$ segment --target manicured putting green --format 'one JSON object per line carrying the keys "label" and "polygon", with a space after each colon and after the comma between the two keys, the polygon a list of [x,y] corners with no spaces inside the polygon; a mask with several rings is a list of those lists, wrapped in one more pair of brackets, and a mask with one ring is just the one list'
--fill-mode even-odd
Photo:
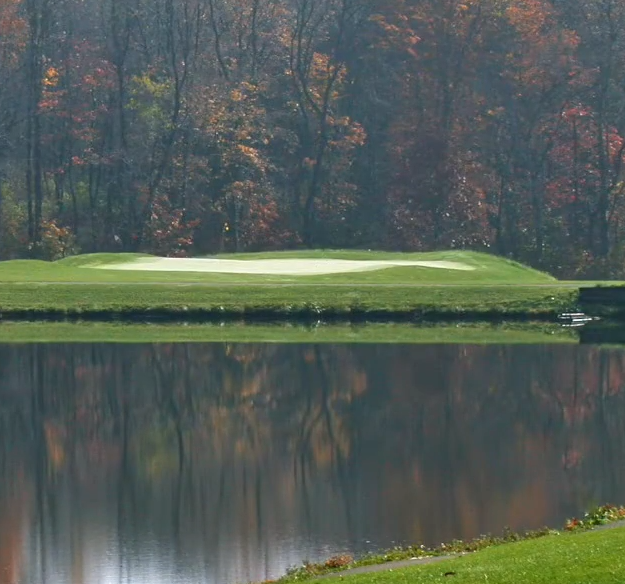
{"label": "manicured putting green", "polygon": [[54,262],[26,260],[0,262],[0,282],[155,282],[248,283],[357,284],[400,284],[423,285],[450,284],[547,284],[557,282],[552,276],[506,259],[482,253],[454,251],[430,253],[401,253],[344,251],[280,252],[268,254],[247,254],[191,259],[160,258],[139,254],[86,254]]}
{"label": "manicured putting green", "polygon": [[[528,317],[533,315],[552,318],[560,312],[575,308],[577,293],[575,285],[562,284],[549,275],[506,259],[482,253],[457,251],[411,254],[357,251],[317,251],[235,255],[223,258],[229,265],[269,261],[272,266],[294,261],[299,265],[344,261],[400,264],[380,269],[329,274],[297,275],[136,270],[131,267],[161,262],[157,257],[135,254],[89,254],[65,259],[57,262],[13,261],[0,263],[0,311],[6,316],[15,315],[21,318],[47,318],[54,315],[118,314],[127,318],[141,317],[148,312],[153,315],[179,317],[186,314],[238,315],[242,314],[284,319],[321,315],[362,320],[364,314],[390,315],[443,314],[461,317],[478,315]],[[457,270],[439,266],[464,266]]]}

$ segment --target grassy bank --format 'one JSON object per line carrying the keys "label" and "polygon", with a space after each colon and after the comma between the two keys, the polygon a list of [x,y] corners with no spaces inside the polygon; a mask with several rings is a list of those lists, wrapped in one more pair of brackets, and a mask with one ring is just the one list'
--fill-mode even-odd
{"label": "grassy bank", "polygon": [[625,528],[580,534],[552,535],[542,539],[522,542],[490,549],[471,555],[422,567],[406,568],[397,571],[354,575],[347,578],[326,579],[327,583],[348,581],[352,584],[422,584],[452,580],[457,583],[472,584],[482,583],[499,584],[621,584],[625,577]]}
{"label": "grassy bank", "polygon": [[360,321],[373,319],[406,320],[414,317],[483,319],[494,318],[552,318],[560,312],[574,308],[577,301],[577,291],[573,284],[558,282],[549,275],[505,259],[472,252],[443,252],[432,254],[400,254],[376,252],[297,252],[228,256],[243,261],[255,259],[328,258],[362,260],[448,261],[459,262],[474,269],[467,271],[421,267],[395,267],[371,271],[311,276],[271,276],[259,274],[231,274],[184,272],[161,272],[106,269],[115,264],[131,264],[146,257],[129,254],[99,254],[79,256],[57,262],[17,261],[0,263],[0,312],[3,318],[27,319],[72,317],[142,319],[148,317],[160,317],[213,320],[241,318],[307,319],[322,318]]}
{"label": "grassy bank", "polygon": [[157,342],[269,342],[292,343],[436,343],[495,344],[552,343],[574,343],[578,341],[577,331],[543,323],[490,325],[486,323],[441,324],[434,326],[418,326],[406,324],[378,323],[359,325],[331,325],[309,326],[286,324],[263,325],[231,324],[192,324],[186,325],[168,324],[78,323],[46,323],[36,322],[18,323],[6,322],[0,324],[0,343],[67,342],[77,343],[88,342],[152,343]]}
{"label": "grassy bank", "polygon": [[[562,531],[546,529],[521,534],[507,533],[500,537],[485,536],[470,542],[455,541],[430,550],[420,546],[392,550],[384,554],[366,556],[355,562],[348,556],[337,556],[322,564],[307,564],[291,571],[277,582],[284,584],[308,580],[337,573],[336,578],[327,578],[327,583],[348,581],[357,584],[393,584],[438,582],[454,575],[454,582],[504,584],[545,584],[553,582],[565,584],[584,583],[621,583],[625,574],[625,556],[622,552],[625,541],[625,529],[622,525],[625,518],[625,508],[606,505],[590,512],[581,519],[569,520]],[[456,555],[461,556],[432,564],[403,567],[398,561]],[[359,574],[349,574],[355,568],[373,571]],[[612,525],[614,529],[602,529]]]}
{"label": "grassy bank", "polygon": [[399,320],[415,316],[488,318],[493,317],[553,317],[576,304],[576,290],[553,288],[495,287],[483,288],[478,286],[406,288],[401,286],[388,287],[288,286],[221,286],[217,287],[144,284],[29,284],[0,284],[0,313],[5,317],[43,318],[53,316],[102,316],[112,314],[122,318],[171,317],[193,319],[212,317],[216,319],[230,319],[243,317],[295,319],[324,317],[357,320],[388,318]]}

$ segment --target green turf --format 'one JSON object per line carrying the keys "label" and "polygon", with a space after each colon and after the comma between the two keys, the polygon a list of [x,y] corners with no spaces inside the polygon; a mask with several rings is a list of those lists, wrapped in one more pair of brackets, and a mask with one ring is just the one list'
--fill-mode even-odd
{"label": "green turf", "polygon": [[305,276],[279,276],[185,272],[158,272],[102,269],[113,264],[128,264],[137,259],[148,257],[140,254],[90,254],[68,258],[57,262],[46,262],[27,260],[0,262],[0,283],[7,282],[156,282],[251,283],[273,282],[310,284],[314,283],[375,284],[393,285],[402,284],[426,285],[449,284],[548,284],[557,282],[552,276],[506,259],[482,253],[457,251],[410,254],[371,252],[338,251],[334,252],[278,252],[263,254],[247,254],[224,256],[232,259],[329,258],[360,260],[451,261],[461,262],[476,268],[473,272],[423,267],[398,267],[369,271],[327,275]]}
{"label": "green turf", "polygon": [[554,535],[538,539],[494,547],[459,558],[430,565],[407,568],[395,571],[330,578],[325,581],[329,584],[341,582],[352,584],[425,584],[440,582],[452,582],[460,584],[620,584],[625,581],[625,527],[610,530]]}
{"label": "green turf", "polygon": [[58,266],[78,268],[76,267],[87,267],[91,268],[104,266],[114,264],[116,265],[130,263],[136,260],[153,257],[147,254],[127,253],[95,253],[91,254],[83,254],[62,259],[55,262],[48,262]]}
{"label": "green turf", "polygon": [[0,323],[0,343],[65,342],[114,342],[129,343],[152,342],[265,342],[298,343],[448,343],[483,344],[556,343],[577,343],[577,333],[573,330],[551,325],[537,323],[522,325],[512,323],[493,325],[484,323],[466,324],[451,324],[432,326],[417,326],[405,324],[329,325],[310,326],[296,325],[194,324],[184,325],[101,323],[8,323]]}
{"label": "green turf", "polygon": [[553,316],[559,312],[575,308],[577,301],[577,284],[560,283],[549,275],[508,260],[487,254],[456,251],[416,254],[351,251],[322,252],[284,252],[230,256],[238,259],[293,257],[328,257],[358,259],[387,259],[457,261],[476,267],[474,272],[420,267],[402,267],[327,276],[302,276],[296,277],[173,272],[159,272],[100,269],[114,263],[128,263],[145,256],[134,254],[93,254],[73,257],[56,262],[12,261],[0,263],[0,312],[6,314],[26,311],[42,315],[46,312],[68,313],[105,312],[141,313],[146,311],[184,314],[189,311],[238,314],[263,312],[283,318],[303,313],[347,316],[362,312],[444,314]]}
{"label": "green turf", "polygon": [[372,312],[403,314],[411,313],[460,315],[469,313],[474,316],[499,314],[520,315],[555,315],[574,306],[576,302],[576,291],[572,289],[516,287],[441,287],[405,288],[400,286],[382,287],[289,286],[285,285],[259,286],[222,286],[138,284],[46,284],[0,284],[0,312],[7,313],[24,310],[40,313],[53,311],[78,314],[88,311],[139,313],[165,311],[180,314],[209,311],[218,314],[250,314],[266,312],[286,317],[296,317],[301,313],[312,315],[362,316]]}

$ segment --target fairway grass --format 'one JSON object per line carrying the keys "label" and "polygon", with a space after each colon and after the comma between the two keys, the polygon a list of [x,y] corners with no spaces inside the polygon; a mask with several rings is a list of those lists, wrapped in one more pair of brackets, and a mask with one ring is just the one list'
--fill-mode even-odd
{"label": "fairway grass", "polygon": [[[503,258],[475,252],[461,252],[405,253],[337,251],[333,252],[277,252],[265,254],[239,254],[217,257],[223,259],[246,261],[283,259],[309,261],[314,259],[364,261],[396,261],[451,262],[468,266],[473,269],[467,271],[413,266],[403,267],[391,267],[369,271],[307,276],[271,276],[260,274],[232,274],[178,271],[174,272],[131,270],[133,262],[142,262],[154,256],[138,254],[89,254],[67,258],[56,262],[25,260],[0,262],[0,282],[83,282],[183,283],[258,284],[262,283],[337,284],[431,285],[452,284],[548,284],[557,282],[552,276]],[[125,270],[105,269],[117,265],[123,266]]]}
{"label": "fairway grass", "polygon": [[255,325],[234,323],[228,324],[164,324],[82,323],[0,322],[0,343],[86,343],[97,342],[142,343],[207,342],[320,343],[368,343],[439,344],[454,343],[473,344],[576,343],[578,339],[576,331],[555,325],[540,323],[521,324],[507,323],[496,325],[485,323],[455,323],[432,326],[418,326],[407,324],[379,323],[359,325],[324,325],[308,326],[291,324]]}
{"label": "fairway grass", "polygon": [[15,261],[0,262],[0,311],[3,319],[25,319],[75,317],[142,319],[148,317],[159,317],[213,320],[238,318],[313,319],[319,317],[358,321],[373,319],[404,320],[416,317],[481,319],[488,318],[552,318],[563,311],[574,309],[577,303],[576,284],[563,284],[546,274],[506,259],[482,253],[456,251],[412,254],[354,251],[320,251],[233,255],[226,257],[242,261],[265,259],[336,259],[390,261],[429,261],[461,263],[474,268],[470,271],[421,267],[394,267],[370,271],[311,276],[278,276],[189,272],[161,272],[105,269],[109,266],[144,261],[147,256],[139,254],[89,254],[65,259],[57,262]]}
{"label": "fairway grass", "polygon": [[458,558],[429,565],[411,567],[397,570],[332,578],[324,580],[329,584],[341,582],[352,584],[425,584],[440,582],[452,582],[460,584],[559,584],[622,584],[625,580],[625,527],[607,530],[578,533],[568,533],[546,536],[542,538],[497,546]]}

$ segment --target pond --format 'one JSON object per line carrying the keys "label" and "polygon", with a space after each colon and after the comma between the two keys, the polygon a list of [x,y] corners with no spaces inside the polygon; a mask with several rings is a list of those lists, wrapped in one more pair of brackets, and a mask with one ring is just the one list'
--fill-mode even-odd
{"label": "pond", "polygon": [[414,345],[182,343],[178,344],[0,344],[0,584],[127,584],[190,583],[233,584],[279,577],[289,567],[342,552],[360,554],[406,543],[433,544],[486,533],[554,526],[598,503],[622,503],[625,491],[625,350],[579,345]]}

